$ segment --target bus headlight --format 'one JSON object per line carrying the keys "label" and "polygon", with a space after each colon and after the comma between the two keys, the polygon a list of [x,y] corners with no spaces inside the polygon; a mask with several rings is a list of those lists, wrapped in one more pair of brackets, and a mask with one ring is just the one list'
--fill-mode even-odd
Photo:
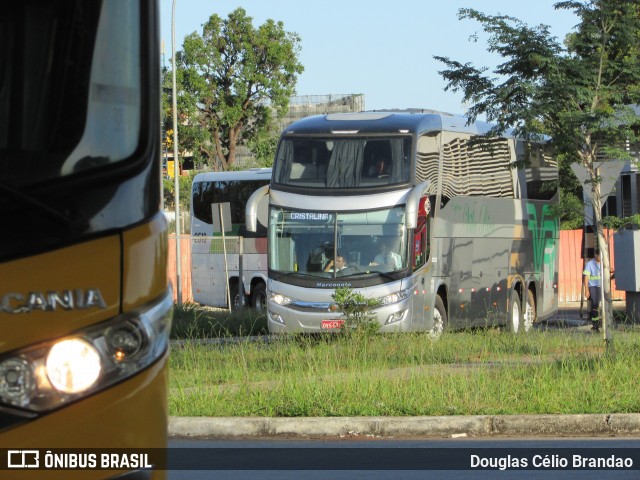
{"label": "bus headlight", "polygon": [[411,295],[411,289],[405,289],[407,290],[402,290],[380,298],[380,305],[382,306],[394,304],[406,299]]}
{"label": "bus headlight", "polygon": [[80,330],[65,338],[16,351],[0,358],[0,404],[23,408],[35,412],[43,412],[52,410],[108,387],[136,374],[158,360],[166,351],[168,347],[173,304],[173,296],[170,289],[159,299],[137,310],[117,317],[100,324]]}
{"label": "bus headlight", "polygon": [[107,344],[115,362],[122,362],[127,360],[139,352],[144,347],[143,336],[139,328],[132,322],[124,322],[110,329],[106,336]]}
{"label": "bus headlight", "polygon": [[283,295],[275,293],[270,292],[269,296],[270,300],[279,305],[287,305],[291,303],[292,301],[291,299]]}
{"label": "bus headlight", "polygon": [[56,343],[50,350],[45,362],[47,376],[53,387],[61,392],[68,393],[78,393],[88,389],[95,383],[99,376],[102,364],[99,353],[93,345],[82,339],[69,339]]}
{"label": "bus headlight", "polygon": [[0,362],[0,399],[8,403],[19,405],[23,404],[25,400],[29,399],[35,389],[35,377],[29,362],[19,358],[10,358]]}

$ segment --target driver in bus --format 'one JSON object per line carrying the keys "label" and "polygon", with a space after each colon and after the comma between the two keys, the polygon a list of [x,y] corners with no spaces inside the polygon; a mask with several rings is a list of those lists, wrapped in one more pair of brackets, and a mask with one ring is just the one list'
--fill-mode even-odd
{"label": "driver in bus", "polygon": [[368,172],[368,177],[381,178],[388,176],[386,162],[384,158],[379,158],[375,164],[371,165]]}
{"label": "driver in bus", "polygon": [[333,259],[328,262],[323,272],[331,272],[343,270],[347,268],[348,266],[344,257],[338,254],[335,258],[335,262]]}
{"label": "driver in bus", "polygon": [[379,253],[377,254],[372,262],[370,262],[369,266],[392,265],[395,270],[400,270],[402,267],[402,263],[400,255],[392,250],[388,240],[381,240],[379,243]]}

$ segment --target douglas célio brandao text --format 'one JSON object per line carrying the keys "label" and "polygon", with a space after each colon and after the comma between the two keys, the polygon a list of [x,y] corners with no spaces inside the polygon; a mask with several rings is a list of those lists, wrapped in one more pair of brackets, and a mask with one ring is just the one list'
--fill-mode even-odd
{"label": "douglas c\u00e9lio brandao text", "polygon": [[551,454],[537,454],[526,456],[504,455],[506,456],[485,456],[474,454],[470,456],[470,467],[473,469],[495,469],[499,470],[516,469],[632,469],[634,466],[634,459],[627,457],[621,457],[614,454],[603,456],[587,456],[580,454],[565,455]]}

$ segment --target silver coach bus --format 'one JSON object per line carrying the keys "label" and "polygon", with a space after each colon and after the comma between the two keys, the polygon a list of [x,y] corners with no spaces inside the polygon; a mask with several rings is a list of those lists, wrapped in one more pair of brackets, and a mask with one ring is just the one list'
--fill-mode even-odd
{"label": "silver coach bus", "polygon": [[557,309],[558,222],[551,208],[559,199],[557,165],[546,144],[526,142],[510,136],[478,141],[491,125],[480,122],[467,125],[467,118],[423,110],[317,115],[290,124],[281,135],[270,184],[256,191],[247,204],[247,230],[255,229],[259,203],[268,195],[268,273],[267,296],[268,324],[271,332],[317,332],[341,327],[342,322],[331,297],[337,287],[349,287],[381,302],[375,312],[383,332],[418,330],[437,336],[446,328],[456,329],[473,326],[504,325],[515,333],[529,330],[535,321],[551,316]]}

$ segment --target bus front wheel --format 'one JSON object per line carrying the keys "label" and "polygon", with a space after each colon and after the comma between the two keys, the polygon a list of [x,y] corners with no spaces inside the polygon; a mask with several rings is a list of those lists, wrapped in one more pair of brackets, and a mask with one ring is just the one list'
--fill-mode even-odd
{"label": "bus front wheel", "polygon": [[439,339],[446,327],[447,323],[447,314],[445,306],[443,301],[440,295],[437,295],[435,301],[435,308],[433,314],[433,324],[431,329],[429,332],[429,336],[434,339]]}

